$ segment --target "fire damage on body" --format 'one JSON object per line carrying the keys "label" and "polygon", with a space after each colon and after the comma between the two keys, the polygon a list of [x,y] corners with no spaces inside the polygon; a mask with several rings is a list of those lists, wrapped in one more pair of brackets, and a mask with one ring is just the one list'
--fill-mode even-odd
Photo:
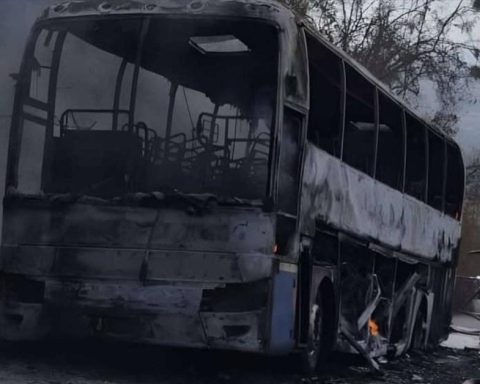
{"label": "fire damage on body", "polygon": [[266,1],[94,1],[69,2],[49,8],[36,24],[29,41],[18,82],[10,144],[1,259],[0,337],[10,339],[32,339],[55,335],[107,337],[168,345],[233,349],[276,354],[300,350],[306,363],[312,367],[332,348],[362,353],[376,368],[375,356],[400,354],[411,347],[423,347],[444,337],[448,328],[450,298],[460,234],[459,220],[463,195],[463,163],[457,146],[425,125],[394,100],[357,65],[332,47],[279,3]]}

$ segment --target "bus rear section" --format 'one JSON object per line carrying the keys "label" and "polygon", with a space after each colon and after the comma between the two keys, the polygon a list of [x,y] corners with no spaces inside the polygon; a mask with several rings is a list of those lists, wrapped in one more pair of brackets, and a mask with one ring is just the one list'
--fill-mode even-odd
{"label": "bus rear section", "polygon": [[[54,13],[83,12],[88,16],[48,18],[38,21],[28,44],[18,86],[10,146],[8,187],[5,200],[2,254],[2,276],[1,337],[7,339],[31,339],[54,335],[81,337],[93,335],[169,345],[234,349],[261,352],[293,346],[293,309],[283,310],[286,327],[278,327],[269,320],[279,311],[280,298],[273,299],[274,286],[288,284],[293,290],[294,272],[286,283],[279,283],[282,267],[275,255],[276,218],[271,209],[274,126],[276,119],[278,67],[278,30],[272,24],[253,19],[218,16],[141,15],[145,8],[126,13],[127,5],[106,15],[91,1],[79,8],[72,3],[49,9]],[[293,305],[295,295],[286,298]]]}

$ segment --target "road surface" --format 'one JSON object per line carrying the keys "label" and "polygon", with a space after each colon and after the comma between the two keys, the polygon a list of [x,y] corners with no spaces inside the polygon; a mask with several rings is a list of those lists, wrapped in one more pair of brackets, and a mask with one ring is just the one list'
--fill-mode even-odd
{"label": "road surface", "polygon": [[24,344],[3,344],[0,348],[0,383],[5,384],[151,384],[269,384],[317,383],[334,384],[350,383],[354,384],[387,383],[391,384],[430,383],[454,384],[461,383],[470,378],[480,378],[480,356],[478,350],[459,350],[440,348],[426,354],[412,354],[383,365],[384,375],[380,377],[372,376],[362,360],[351,356],[338,355],[328,364],[329,370],[320,375],[313,377],[305,377],[296,372],[291,359],[281,358],[265,358],[258,356],[221,352],[176,350],[147,346],[93,342],[70,343],[62,342],[43,342]]}

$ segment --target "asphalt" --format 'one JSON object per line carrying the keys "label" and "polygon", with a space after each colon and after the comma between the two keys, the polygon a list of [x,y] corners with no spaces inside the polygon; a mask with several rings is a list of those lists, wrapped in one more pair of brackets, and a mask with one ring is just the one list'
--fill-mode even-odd
{"label": "asphalt", "polygon": [[[341,384],[375,384],[379,383],[400,384],[420,383],[437,384],[461,384],[470,379],[480,379],[479,336],[462,334],[457,332],[442,346],[426,353],[412,353],[381,365],[383,374],[374,376],[360,357],[350,355],[334,354],[318,375],[306,376],[300,374],[294,357],[281,357],[269,358],[247,354],[162,348],[154,346],[94,341],[73,342],[55,341],[32,343],[0,343],[0,384],[7,384],[158,384],[292,384],[296,383]],[[455,318],[454,325],[475,328],[480,322],[462,316]],[[468,340],[467,345],[457,342],[463,337]]]}

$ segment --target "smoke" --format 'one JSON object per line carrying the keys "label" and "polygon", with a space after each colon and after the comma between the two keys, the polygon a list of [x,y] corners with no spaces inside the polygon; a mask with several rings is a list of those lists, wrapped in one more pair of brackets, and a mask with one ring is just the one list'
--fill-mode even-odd
{"label": "smoke", "polygon": [[[6,158],[8,147],[8,141],[9,129],[13,103],[15,83],[10,74],[18,73],[24,48],[30,29],[36,19],[47,5],[56,2],[56,0],[0,0],[0,52],[1,56],[0,65],[0,196],[3,197],[5,178]],[[0,219],[0,231],[2,224]]]}

